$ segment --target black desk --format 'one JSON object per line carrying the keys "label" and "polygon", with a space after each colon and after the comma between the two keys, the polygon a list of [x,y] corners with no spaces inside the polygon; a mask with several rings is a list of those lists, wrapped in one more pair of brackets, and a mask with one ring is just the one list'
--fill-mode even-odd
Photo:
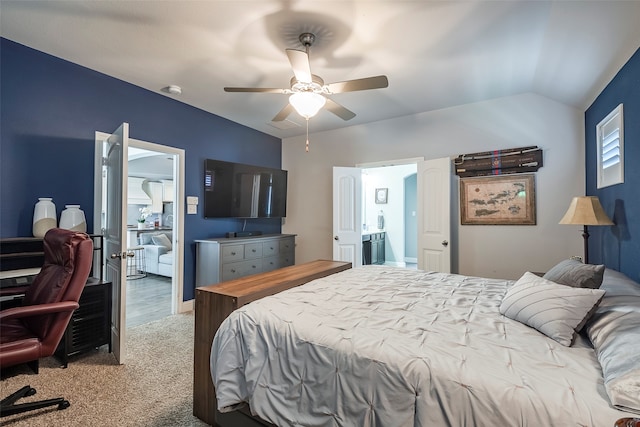
{"label": "black desk", "polygon": [[[102,280],[102,264],[103,260],[102,243],[102,235],[89,235],[93,240],[95,257],[90,276],[94,275],[94,267],[99,269],[96,273],[97,277],[89,277],[79,301],[79,308],[75,310],[68,326],[55,354],[63,363],[66,368],[69,356],[108,344],[111,353],[111,318],[112,284]],[[21,305],[24,294],[44,263],[43,238],[27,237],[0,239],[0,308],[4,309]]]}

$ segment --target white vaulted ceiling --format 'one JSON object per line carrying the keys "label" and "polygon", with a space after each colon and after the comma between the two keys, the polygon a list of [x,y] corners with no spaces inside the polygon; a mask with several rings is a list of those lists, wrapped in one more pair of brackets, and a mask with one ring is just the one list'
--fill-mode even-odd
{"label": "white vaulted ceiling", "polygon": [[[284,48],[300,48],[297,35],[308,30],[319,38],[311,49],[311,69],[328,83],[383,74],[389,78],[389,88],[332,95],[334,99],[358,115],[347,122],[324,110],[310,121],[311,133],[423,112],[520,93],[533,92],[584,110],[640,45],[640,1],[427,1],[377,0],[325,1],[248,0],[170,1],[0,1],[0,34],[8,39],[148,89],[266,133],[283,138],[305,133],[304,119],[294,114],[289,117],[291,129],[276,129],[270,120],[289,102],[284,94],[224,93],[223,86],[288,87],[292,73]],[[160,90],[169,85],[181,85],[182,95],[171,95]]]}

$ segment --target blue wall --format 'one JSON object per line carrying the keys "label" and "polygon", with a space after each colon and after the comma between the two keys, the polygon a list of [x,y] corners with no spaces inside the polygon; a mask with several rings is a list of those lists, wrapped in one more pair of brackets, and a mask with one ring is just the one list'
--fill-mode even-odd
{"label": "blue wall", "polygon": [[[65,204],[80,204],[86,215],[90,234],[92,231],[93,205],[94,147],[95,131],[112,132],[123,122],[130,123],[130,137],[141,140],[184,149],[186,171],[185,194],[203,198],[204,159],[208,158],[240,162],[271,167],[281,167],[281,140],[238,124],[164,96],[32,49],[3,38],[0,43],[0,238],[31,236],[33,208],[39,197],[52,197],[58,210],[58,217]],[[185,215],[184,238],[185,245],[184,300],[193,299],[195,286],[195,239],[223,236],[226,231],[238,231],[243,227],[240,220],[204,219],[200,209],[198,215]],[[247,230],[260,230],[267,233],[280,233],[280,220],[247,221]],[[212,97],[223,89],[212,88]]]}
{"label": "blue wall", "polygon": [[[640,160],[640,48],[630,59],[592,104],[585,114],[586,160],[586,194],[598,196],[606,212],[613,220],[616,225],[612,227],[590,227],[589,256],[591,263],[604,263],[607,267],[622,271],[636,281],[640,280],[640,199],[640,164],[635,163]],[[623,103],[624,137],[624,183],[597,189],[597,154],[596,125],[621,103]]]}

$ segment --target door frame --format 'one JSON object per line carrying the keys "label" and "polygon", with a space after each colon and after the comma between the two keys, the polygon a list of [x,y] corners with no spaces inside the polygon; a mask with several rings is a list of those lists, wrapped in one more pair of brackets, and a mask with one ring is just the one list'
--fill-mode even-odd
{"label": "door frame", "polygon": [[[173,214],[174,218],[173,233],[173,251],[174,261],[173,265],[171,310],[172,314],[187,312],[192,309],[192,301],[183,302],[184,288],[184,218],[185,150],[150,142],[129,138],[129,146],[155,152],[174,156],[173,168],[174,194],[174,205]],[[96,158],[94,164],[94,232],[101,229],[101,213],[103,200],[102,177],[102,168],[101,159],[97,158],[98,147],[110,134],[105,132],[95,131],[96,143]],[[123,212],[123,218],[126,222],[126,213]],[[127,151],[123,156],[129,156]]]}
{"label": "door frame", "polygon": [[[410,158],[388,160],[373,162],[360,163],[356,164],[356,167],[363,171],[367,169],[375,168],[390,167],[408,165],[416,165],[416,175],[417,173],[417,165],[424,161],[424,157],[416,157]],[[388,265],[403,267],[407,266],[404,254],[404,244],[405,240],[404,231],[404,216],[403,218],[403,234],[402,256],[396,258],[395,262],[388,261],[384,262]],[[405,188],[403,184],[402,191],[402,197],[400,199],[404,209],[405,197],[406,197],[404,192]],[[363,202],[363,214],[366,214],[366,204]],[[366,189],[363,183],[362,189],[363,193]],[[406,176],[402,178],[406,179]]]}
{"label": "door frame", "polygon": [[[449,194],[450,198],[447,208],[447,217],[449,221],[448,231],[449,235],[448,242],[449,245],[454,245],[453,247],[449,247],[450,255],[448,262],[449,266],[446,270],[451,271],[457,271],[457,229],[454,225],[452,213],[456,211],[455,200],[455,186],[451,185]],[[419,165],[427,162],[439,160],[444,160],[444,158],[440,159],[435,159],[425,160],[424,157],[402,159],[363,163],[356,164],[355,168],[363,169],[375,167],[394,166],[406,164],[416,164],[418,167],[417,173],[419,182],[420,178],[420,169]],[[424,214],[422,207],[420,206],[422,195],[418,194],[418,200],[417,213],[420,224],[420,219]],[[456,176],[451,175],[446,179],[452,184]],[[334,210],[333,214],[335,224],[336,212],[335,211],[336,203],[334,199]],[[359,194],[355,196],[360,200],[363,195]],[[418,245],[418,251],[420,251],[420,242]],[[420,189],[420,184],[417,185]]]}

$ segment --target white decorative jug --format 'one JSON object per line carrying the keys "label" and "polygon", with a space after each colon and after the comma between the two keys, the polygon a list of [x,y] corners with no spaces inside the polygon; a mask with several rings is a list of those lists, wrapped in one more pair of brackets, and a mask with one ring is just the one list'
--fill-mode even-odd
{"label": "white decorative jug", "polygon": [[43,237],[49,229],[57,227],[57,217],[55,204],[52,202],[52,198],[39,198],[34,208],[33,225],[33,233],[34,237]]}
{"label": "white decorative jug", "polygon": [[86,232],[87,227],[84,212],[80,209],[80,205],[65,205],[65,210],[61,213],[60,222],[60,228],[75,231],[82,232]]}

